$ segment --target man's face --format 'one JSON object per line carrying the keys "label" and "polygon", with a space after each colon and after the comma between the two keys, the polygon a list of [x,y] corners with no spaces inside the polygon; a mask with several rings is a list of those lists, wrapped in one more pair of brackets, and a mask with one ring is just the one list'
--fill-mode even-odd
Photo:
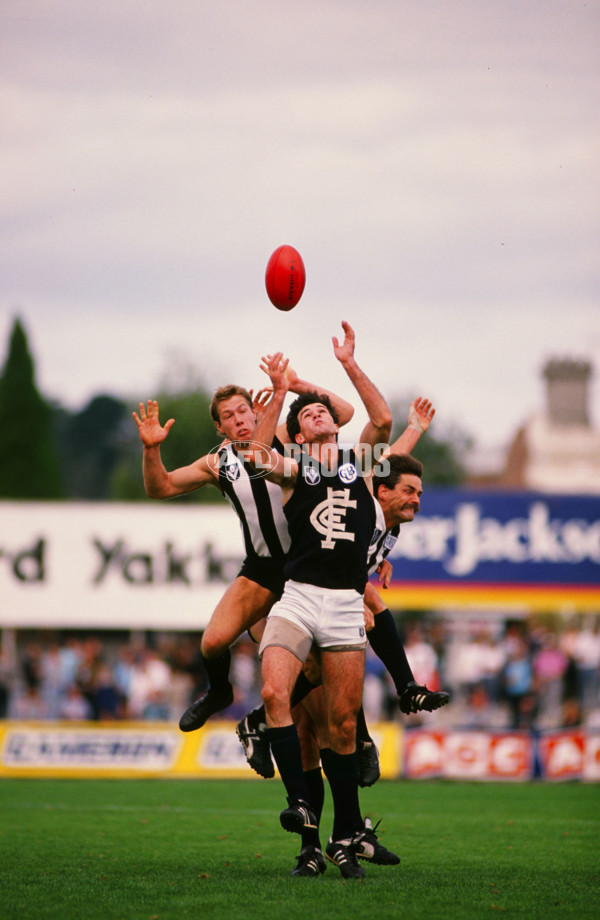
{"label": "man's face", "polygon": [[302,408],[298,415],[298,422],[301,432],[295,437],[298,444],[334,440],[340,428],[334,421],[328,409],[322,403],[312,403]]}
{"label": "man's face", "polygon": [[400,477],[394,488],[390,489],[383,485],[378,489],[378,499],[383,509],[387,528],[398,524],[411,522],[420,509],[420,499],[423,492],[421,478],[413,474],[404,473]]}
{"label": "man's face", "polygon": [[252,409],[244,397],[240,395],[235,395],[223,401],[219,405],[218,412],[220,421],[217,425],[217,430],[232,442],[247,442],[252,438],[256,425],[256,420]]}

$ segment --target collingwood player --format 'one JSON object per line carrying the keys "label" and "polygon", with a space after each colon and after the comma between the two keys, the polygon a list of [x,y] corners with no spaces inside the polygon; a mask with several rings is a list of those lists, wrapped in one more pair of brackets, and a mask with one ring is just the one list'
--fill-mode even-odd
{"label": "collingwood player", "polygon": [[255,431],[255,462],[268,470],[267,478],[281,486],[283,506],[289,529],[290,545],[284,571],[286,582],[283,595],[270,612],[261,644],[263,693],[270,746],[287,792],[288,806],[279,817],[285,830],[302,834],[322,872],[324,867],[317,825],[303,771],[300,745],[290,706],[292,689],[314,642],[319,649],[330,748],[322,756],[323,769],[331,787],[334,809],[333,831],[325,849],[328,858],[339,867],[344,878],[363,878],[364,872],[355,855],[366,830],[358,800],[358,765],[356,751],[356,716],[361,704],[366,640],[363,607],[369,549],[376,520],[371,478],[360,473],[367,453],[390,439],[391,415],[384,399],[354,360],[355,334],[347,322],[342,324],[346,336],[342,345],[333,338],[334,352],[361,398],[369,420],[354,451],[339,451],[337,440],[339,429],[329,407],[327,397],[314,391],[293,401],[286,420],[289,439],[301,447],[300,456],[289,458],[272,451],[266,461],[259,444],[271,442],[288,388],[281,352],[263,361],[273,386],[273,396]]}
{"label": "collingwood player", "polygon": [[[212,398],[210,412],[218,432],[226,441],[218,451],[204,456],[187,466],[168,472],[161,459],[160,448],[174,423],[174,418],[160,424],[158,402],[154,400],[139,404],[139,414],[133,412],[143,446],[143,477],[147,495],[152,498],[165,499],[185,494],[208,485],[218,487],[231,504],[240,521],[246,554],[241,570],[216,607],[202,636],[201,647],[202,661],[209,680],[209,689],[182,714],[179,725],[183,732],[200,728],[211,715],[228,707],[233,701],[233,689],[229,677],[231,659],[230,646],[243,633],[265,617],[283,590],[283,562],[289,545],[288,526],[282,510],[280,489],[257,474],[239,452],[254,436],[258,414],[264,410],[264,390],[253,401],[251,393],[239,386],[229,385],[218,389]],[[325,390],[341,426],[353,417],[353,406]],[[299,395],[313,391],[314,385],[298,377],[291,367],[287,367],[286,378],[290,390]],[[288,438],[286,426],[281,425],[269,442],[280,452]]]}

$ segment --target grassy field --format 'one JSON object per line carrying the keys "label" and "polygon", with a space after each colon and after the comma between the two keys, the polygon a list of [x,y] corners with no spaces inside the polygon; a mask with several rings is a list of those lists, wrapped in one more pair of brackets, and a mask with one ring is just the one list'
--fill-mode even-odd
{"label": "grassy field", "polygon": [[[288,876],[299,850],[299,838],[281,831],[277,814],[285,803],[280,781],[128,781],[4,780],[0,782],[0,920],[88,920],[94,918],[129,920],[227,920],[303,920],[364,917],[416,920],[476,920],[487,917],[595,920],[600,914],[600,786],[575,784],[497,784],[381,782],[360,794],[364,813],[382,819],[380,841],[401,855],[400,867],[367,866],[365,882],[344,882],[337,868],[329,864],[325,875],[316,879],[293,879]],[[323,825],[325,838],[331,815],[327,802]]]}

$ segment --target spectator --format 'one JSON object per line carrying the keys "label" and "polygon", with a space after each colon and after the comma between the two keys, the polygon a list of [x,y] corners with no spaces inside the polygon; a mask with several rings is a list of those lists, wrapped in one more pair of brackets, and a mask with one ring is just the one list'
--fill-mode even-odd
{"label": "spectator", "polygon": [[66,720],[82,721],[93,719],[93,711],[89,702],[83,694],[80,688],[76,683],[72,683],[67,687],[59,707],[59,718]]}
{"label": "spectator", "polygon": [[600,702],[599,698],[600,668],[600,634],[598,626],[594,629],[587,625],[580,631],[575,633],[570,652],[575,664],[578,691],[579,703],[584,716],[591,712]]}
{"label": "spectator", "polygon": [[503,673],[504,692],[509,705],[510,717],[510,728],[514,729],[531,728],[534,723],[536,707],[533,689],[533,671],[526,642],[522,638],[517,642],[511,640],[506,664]]}
{"label": "spectator", "polygon": [[155,718],[158,712],[168,712],[168,691],[171,673],[169,666],[159,658],[155,650],[148,648],[140,648],[135,654],[131,677],[129,697],[129,717],[142,719],[147,717],[146,713],[152,713],[148,717]]}
{"label": "spectator", "polygon": [[534,654],[532,664],[537,699],[538,725],[545,728],[556,727],[561,724],[562,716],[563,686],[563,680],[568,664],[568,659],[564,652],[559,648],[557,639],[554,633],[546,631],[541,638],[541,648]]}
{"label": "spectator", "polygon": [[61,678],[61,650],[58,641],[53,641],[45,648],[41,649],[38,670],[40,681],[40,692],[46,704],[48,711],[48,718],[55,719],[59,717],[60,704],[65,687]]}
{"label": "spectator", "polygon": [[235,696],[234,703],[226,717],[236,720],[242,717],[250,710],[261,704],[260,685],[260,678],[258,668],[257,645],[249,639],[241,638],[232,649],[232,661],[230,670]]}
{"label": "spectator", "polygon": [[[368,644],[366,652],[364,685],[363,690],[363,707],[367,723],[378,721],[387,717],[387,698],[386,677],[388,673],[384,665]],[[397,691],[394,696],[395,709],[397,710]]]}
{"label": "spectator", "polygon": [[8,713],[10,704],[11,690],[14,684],[15,676],[15,671],[8,654],[0,643],[0,719],[5,719]]}
{"label": "spectator", "polygon": [[115,685],[120,701],[120,710],[123,718],[128,718],[130,715],[129,700],[131,693],[132,678],[135,666],[135,653],[133,649],[130,645],[123,645],[118,649],[117,658],[113,673]]}
{"label": "spectator", "polygon": [[12,715],[16,720],[47,720],[49,717],[48,707],[40,692],[39,684],[34,683],[26,684],[22,690],[18,692],[15,699]]}
{"label": "spectator", "polygon": [[[509,621],[502,641],[493,638],[491,624],[466,640],[464,620],[409,624],[405,648],[417,680],[430,686],[439,686],[440,661],[445,663],[444,680],[453,692],[453,704],[444,713],[443,726],[480,728],[573,726],[583,724],[590,728],[600,726],[599,678],[600,648],[597,617],[582,623],[573,622],[557,639],[556,629],[549,629],[547,617],[542,622]],[[205,677],[198,663],[198,636],[156,635],[157,650],[133,647],[130,641],[116,642],[110,633],[56,641],[54,632],[33,637],[27,633],[16,634],[15,664],[0,646],[0,717],[31,719],[98,717],[102,719],[151,718],[176,723],[178,714],[202,686]],[[377,671],[378,659],[374,662],[368,653],[363,701],[370,721],[399,719],[397,700]],[[257,663],[255,646],[242,639],[233,649],[232,673],[237,687],[237,698],[244,703],[258,691],[256,683]],[[493,628],[499,630],[501,622],[496,620]],[[79,686],[79,694],[72,689],[73,683]],[[80,694],[88,700],[81,706]],[[431,636],[438,636],[434,647]],[[500,706],[498,688],[502,688]]]}
{"label": "spectator", "polygon": [[435,691],[440,689],[440,684],[438,670],[438,659],[434,648],[424,637],[423,629],[417,624],[412,624],[408,629],[405,645],[405,650],[411,669],[418,684],[426,685],[429,689]]}
{"label": "spectator", "polygon": [[102,662],[96,670],[92,695],[94,717],[101,721],[112,721],[121,718],[123,710],[120,694],[114,679],[112,669],[106,662]]}

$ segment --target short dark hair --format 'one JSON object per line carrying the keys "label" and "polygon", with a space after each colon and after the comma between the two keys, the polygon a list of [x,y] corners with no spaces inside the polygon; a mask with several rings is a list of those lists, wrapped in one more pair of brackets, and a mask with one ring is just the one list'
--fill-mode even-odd
{"label": "short dark hair", "polygon": [[384,474],[381,466],[376,466],[373,471],[373,484],[375,497],[377,497],[380,486],[384,485],[389,489],[393,489],[397,484],[403,474],[410,474],[422,478],[423,472],[423,464],[418,460],[409,454],[389,454],[386,459],[389,467],[389,472]]}
{"label": "short dark hair", "polygon": [[297,397],[290,406],[286,420],[287,431],[291,442],[295,443],[296,435],[300,433],[300,426],[298,420],[298,415],[304,407],[314,404],[323,404],[329,412],[335,424],[339,426],[339,418],[328,396],[314,391],[310,391]]}
{"label": "short dark hair", "polygon": [[220,423],[219,407],[220,403],[236,395],[242,396],[251,408],[253,407],[251,394],[244,388],[236,385],[230,384],[221,387],[217,389],[213,396],[209,407],[211,416],[214,422],[218,424]]}

